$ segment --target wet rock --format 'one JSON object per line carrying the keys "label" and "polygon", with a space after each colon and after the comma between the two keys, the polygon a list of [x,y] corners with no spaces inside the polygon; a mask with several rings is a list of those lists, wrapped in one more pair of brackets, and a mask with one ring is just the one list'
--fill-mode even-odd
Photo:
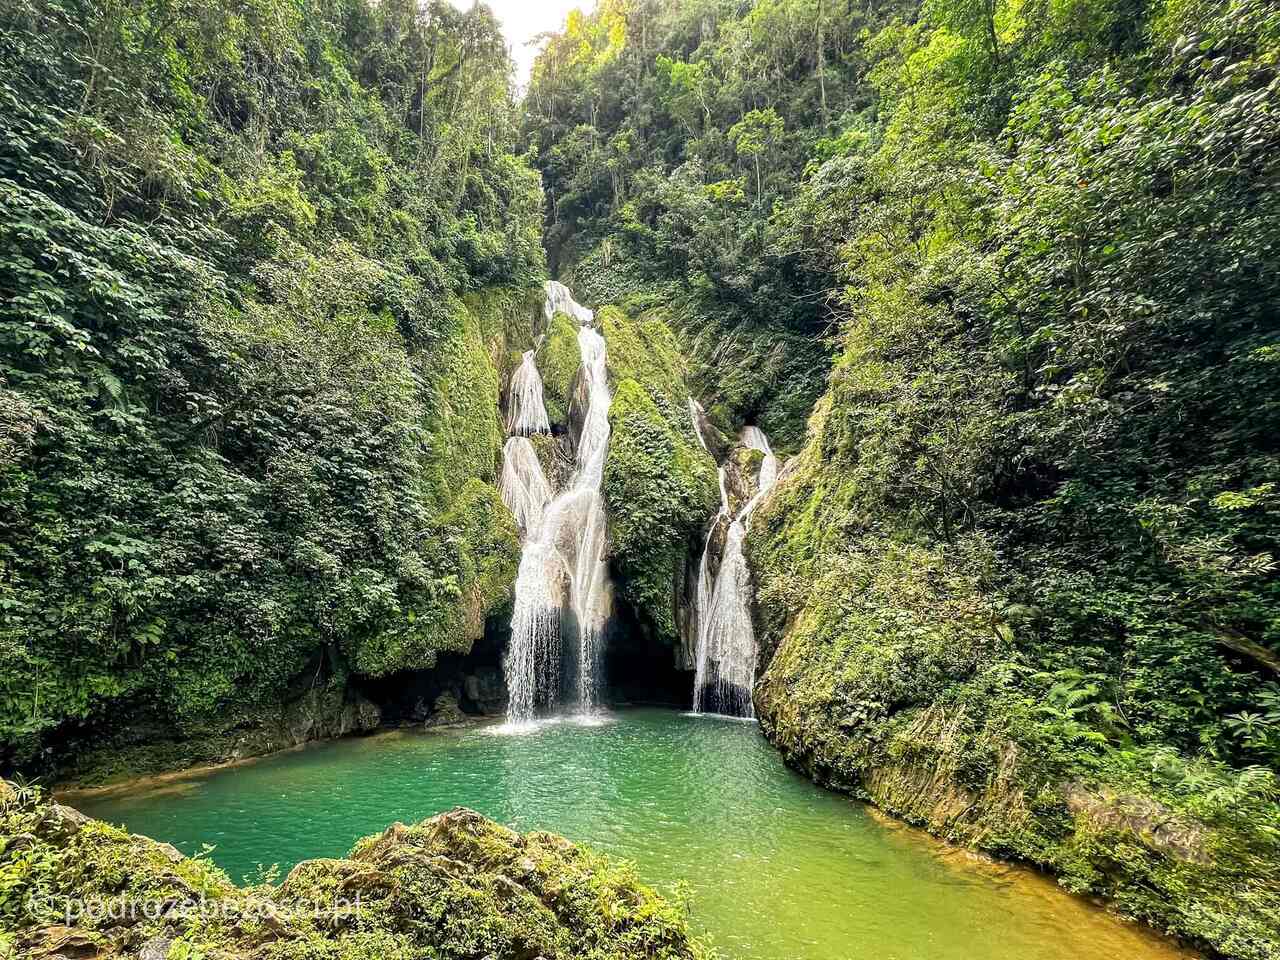
{"label": "wet rock", "polygon": [[35,930],[27,933],[19,944],[20,950],[19,956],[33,960],[93,960],[110,956],[114,953],[104,939],[97,934],[65,926],[57,925]]}
{"label": "wet rock", "polygon": [[1129,834],[1151,851],[1202,866],[1212,863],[1213,859],[1209,852],[1209,831],[1203,824],[1180,814],[1153,798],[1089,788],[1078,782],[1066,785],[1064,792],[1067,805],[1071,812],[1103,829]]}
{"label": "wet rock", "polygon": [[574,468],[574,450],[567,435],[554,436],[541,434],[530,438],[545,476],[552,491],[557,492],[565,488]]}
{"label": "wet rock", "polygon": [[10,855],[19,851],[31,849],[35,846],[38,841],[36,837],[28,832],[17,836],[12,839],[5,849],[5,853]]}
{"label": "wet rock", "polygon": [[466,723],[468,718],[459,705],[457,696],[451,692],[441,693],[436,699],[431,712],[425,722],[425,726],[432,727],[454,726]]}
{"label": "wet rock", "polygon": [[572,448],[576,450],[580,443],[582,430],[585,423],[590,398],[589,393],[589,382],[580,369],[574,378],[570,394],[570,399],[568,413],[568,434]]}
{"label": "wet rock", "polygon": [[139,834],[132,834],[132,839],[138,843],[154,849],[172,863],[177,864],[186,859],[185,855],[170,843],[153,841],[149,838]]}
{"label": "wet rock", "polygon": [[382,721],[381,710],[377,705],[361,697],[346,705],[342,718],[342,728],[338,735],[344,735],[348,733],[369,732],[378,728]]}
{"label": "wet rock", "polygon": [[508,694],[502,671],[496,668],[486,668],[464,677],[463,691],[467,700],[474,704],[476,709],[486,715],[500,715],[505,712],[508,700]]}
{"label": "wet rock", "polygon": [[[292,868],[281,885],[278,897],[286,901],[307,896],[322,878],[340,880],[366,869],[350,860],[333,858],[314,858],[302,861]],[[401,823],[392,826],[404,827]]]}
{"label": "wet rock", "polygon": [[[92,864],[107,864],[127,877],[152,908],[105,932],[89,924],[53,925],[17,930],[9,951],[26,960],[166,960],[178,931],[198,943],[205,960],[244,960],[269,956],[314,957],[319,943],[332,956],[365,956],[370,944],[394,943],[413,956],[476,957],[473,928],[486,931],[485,955],[515,959],[594,956],[596,947],[624,929],[634,944],[608,952],[615,960],[648,960],[658,954],[648,949],[659,942],[668,960],[696,960],[704,955],[658,897],[562,839],[548,834],[521,835],[462,807],[413,825],[394,824],[381,834],[359,841],[348,858],[307,860],[293,868],[279,888],[235,888],[206,864],[192,861],[171,865],[172,849],[96,822],[92,858],[87,861],[80,837],[36,836],[37,824],[79,823],[82,818],[55,804],[35,801],[28,810],[6,811],[0,849],[12,849],[12,840],[30,835],[39,854],[31,858],[35,888],[51,888],[56,881],[69,898],[96,895]],[[189,910],[194,901],[207,901],[236,907],[236,922],[228,923],[220,911],[207,916]]]}
{"label": "wet rock", "polygon": [[703,409],[696,406],[692,408],[692,413],[696,420],[695,426],[707,447],[709,454],[719,463],[728,458],[733,446],[733,441],[713,425]]}
{"label": "wet rock", "polygon": [[[759,465],[756,461],[753,469],[750,461],[745,463],[736,455],[724,463],[725,479],[725,487],[729,502],[730,511],[735,517],[757,492],[757,485]],[[738,448],[738,453],[759,453],[755,451],[748,451],[744,448]]]}

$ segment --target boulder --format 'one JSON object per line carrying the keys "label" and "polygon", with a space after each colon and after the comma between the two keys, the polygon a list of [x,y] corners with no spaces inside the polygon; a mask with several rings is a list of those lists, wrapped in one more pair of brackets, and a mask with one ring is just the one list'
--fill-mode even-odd
{"label": "boulder", "polygon": [[431,712],[424,723],[426,727],[456,726],[467,722],[468,718],[459,705],[457,696],[451,692],[444,692],[436,698]]}
{"label": "boulder", "polygon": [[167,960],[169,950],[173,942],[171,938],[163,936],[155,936],[144,943],[140,951],[138,960]]}

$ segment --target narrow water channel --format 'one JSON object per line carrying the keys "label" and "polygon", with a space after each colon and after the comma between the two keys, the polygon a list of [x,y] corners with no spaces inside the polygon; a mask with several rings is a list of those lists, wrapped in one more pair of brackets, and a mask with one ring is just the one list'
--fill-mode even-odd
{"label": "narrow water channel", "polygon": [[1023,870],[990,865],[949,849],[914,831],[886,825],[861,805],[822,790],[786,769],[752,723],[651,710],[627,710],[601,724],[549,723],[523,735],[502,735],[496,726],[430,733],[395,733],[325,744],[193,778],[74,801],[87,812],[192,852],[213,843],[212,859],[238,880],[273,862],[285,870],[304,858],[343,855],[359,836],[382,830],[391,820],[414,821],[455,805],[469,806],[520,830],[549,829],[636,863],[640,876],[669,893],[678,880],[688,884],[695,927],[710,934],[726,957],[750,960],[1168,960],[1186,956],[1164,942],[1058,890],[1052,882]]}

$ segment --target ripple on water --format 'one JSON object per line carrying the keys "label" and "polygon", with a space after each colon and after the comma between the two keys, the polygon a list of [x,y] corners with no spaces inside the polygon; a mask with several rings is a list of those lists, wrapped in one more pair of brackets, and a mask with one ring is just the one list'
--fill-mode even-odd
{"label": "ripple on water", "polygon": [[1061,891],[1052,882],[1031,872],[974,858],[909,829],[878,820],[867,808],[822,790],[787,770],[753,724],[654,710],[626,710],[600,716],[551,718],[515,729],[503,724],[421,734],[404,732],[325,744],[187,780],[80,801],[85,811],[194,852],[206,841],[217,844],[211,857],[237,879],[256,873],[257,864],[277,862],[285,870],[303,858],[343,855],[358,837],[382,830],[392,820],[412,821],[464,804],[520,830],[549,829],[636,862],[641,877],[664,888],[685,879],[691,892],[694,925],[710,934],[728,956],[748,960],[1157,960],[1187,957],[1172,946]]}

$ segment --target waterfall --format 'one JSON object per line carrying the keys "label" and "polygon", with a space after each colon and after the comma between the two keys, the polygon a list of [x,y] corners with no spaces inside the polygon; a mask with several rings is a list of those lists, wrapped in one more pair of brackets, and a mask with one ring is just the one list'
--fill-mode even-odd
{"label": "waterfall", "polygon": [[691,397],[689,397],[687,402],[690,415],[693,425],[695,435],[700,446],[704,452],[710,454],[710,450],[703,435],[703,420],[705,416],[705,412],[700,403]]}
{"label": "waterfall", "polygon": [[[579,321],[580,374],[587,401],[575,456],[576,466],[563,492],[552,498],[539,464],[535,472],[529,460],[533,445],[521,437],[508,440],[503,472],[503,495],[521,508],[526,539],[516,582],[511,641],[503,664],[510,694],[508,721],[521,725],[533,720],[539,710],[555,706],[559,697],[560,653],[565,625],[562,611],[569,614],[577,636],[574,701],[581,714],[599,711],[603,681],[603,643],[606,625],[613,609],[606,554],[606,520],[601,487],[610,434],[608,415],[611,399],[607,381],[607,353],[604,338],[592,326],[594,313],[576,303],[563,285],[551,280],[546,285],[545,315],[563,312]],[[539,377],[538,404],[542,403]]]}
{"label": "waterfall", "polygon": [[556,313],[565,313],[581,326],[590,326],[594,324],[594,312],[575,301],[568,287],[558,281],[551,280],[544,284],[545,295],[544,308],[545,319],[549,322]]}
{"label": "waterfall", "polygon": [[602,640],[612,608],[612,594],[606,556],[606,518],[601,487],[610,434],[608,415],[611,399],[607,381],[607,354],[604,339],[594,328],[583,325],[578,335],[587,405],[577,449],[577,467],[566,492],[548,510],[548,528],[558,527],[564,547],[569,547],[570,606],[573,613],[579,641],[577,668],[577,704],[586,713],[598,708],[602,678]]}
{"label": "waterfall", "polygon": [[770,447],[767,437],[759,427],[752,425],[744,428],[741,437],[742,443],[750,449],[763,452],[763,457],[757,483],[757,492],[742,511],[740,517],[749,524],[749,517],[755,508],[769,492],[776,482],[778,475],[778,462]]}
{"label": "waterfall", "polygon": [[515,723],[528,723],[539,710],[554,706],[558,701],[560,670],[561,583],[560,564],[549,544],[531,538],[524,546],[518,573],[509,647],[503,665],[509,694],[508,719]]}
{"label": "waterfall", "polygon": [[[757,654],[751,611],[751,577],[743,549],[749,515],[777,480],[778,464],[764,433],[756,426],[744,428],[741,441],[745,447],[765,453],[758,479],[758,491],[734,518],[731,513],[724,466],[719,469],[721,505],[705,542],[696,588],[697,646],[693,706],[694,712],[709,712],[748,718],[755,717],[751,694],[754,683]],[[728,523],[719,571],[713,581],[710,575],[712,541],[718,529]],[[700,444],[709,449],[701,433],[702,407],[690,399],[690,408]]]}
{"label": "waterfall", "polygon": [[543,383],[535,362],[535,351],[524,352],[521,364],[512,377],[509,390],[509,403],[507,421],[508,434],[520,436],[550,432],[550,424],[543,396]]}
{"label": "waterfall", "polygon": [[503,451],[503,464],[499,485],[501,497],[514,516],[525,538],[535,537],[546,506],[552,495],[550,486],[532,442],[526,436],[512,436],[506,441]]}

